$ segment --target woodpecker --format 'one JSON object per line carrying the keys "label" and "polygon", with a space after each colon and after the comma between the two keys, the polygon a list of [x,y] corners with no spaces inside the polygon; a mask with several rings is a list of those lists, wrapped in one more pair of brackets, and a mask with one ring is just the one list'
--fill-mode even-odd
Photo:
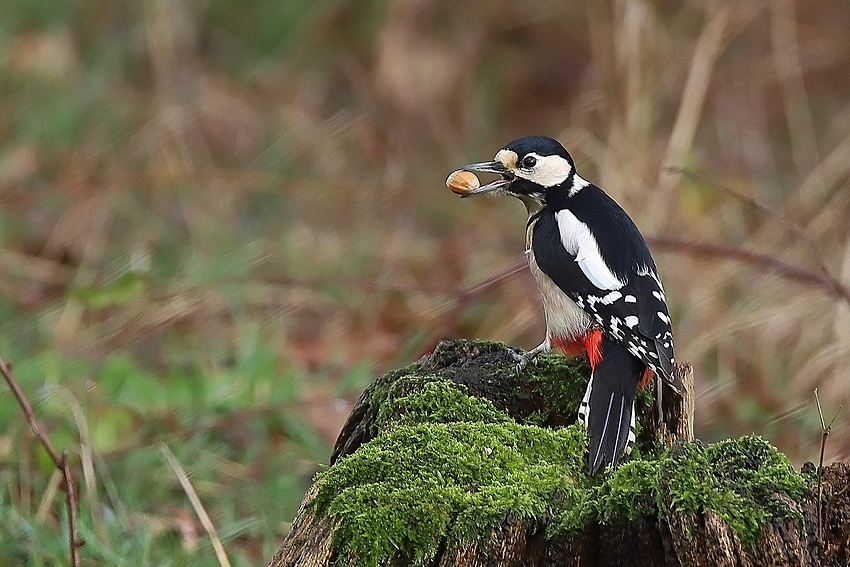
{"label": "woodpecker", "polygon": [[664,290],[653,259],[641,233],[626,212],[605,192],[576,173],[573,159],[557,140],[540,136],[528,136],[512,142],[497,152],[493,161],[465,165],[462,170],[497,174],[499,179],[464,193],[462,197],[502,193],[522,200],[528,212],[525,252],[532,277],[540,290],[546,326],[545,340],[528,352],[513,352],[519,373],[539,355],[555,348],[576,356],[585,350],[593,371],[577,414],[589,435],[589,473],[595,474],[606,465],[615,467],[622,456],[631,450],[635,440],[635,397],[638,384],[645,386],[656,374],[675,392],[681,392],[682,384],[673,374],[674,352],[672,330]]}

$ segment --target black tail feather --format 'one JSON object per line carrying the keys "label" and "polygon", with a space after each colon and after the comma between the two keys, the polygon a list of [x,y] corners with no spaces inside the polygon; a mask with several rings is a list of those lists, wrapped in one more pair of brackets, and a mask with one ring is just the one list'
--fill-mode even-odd
{"label": "black tail feather", "polygon": [[595,474],[606,465],[616,466],[619,460],[634,441],[634,403],[638,381],[644,370],[644,365],[624,348],[606,337],[602,338],[602,359],[595,367],[580,413],[580,417],[588,429],[590,441],[589,446],[589,473]]}

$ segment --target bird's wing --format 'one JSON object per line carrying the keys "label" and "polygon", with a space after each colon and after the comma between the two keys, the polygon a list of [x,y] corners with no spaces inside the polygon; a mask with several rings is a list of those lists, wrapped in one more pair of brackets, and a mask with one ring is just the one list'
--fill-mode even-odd
{"label": "bird's wing", "polygon": [[[675,387],[672,373],[673,353],[672,332],[664,294],[649,252],[621,250],[607,256],[628,261],[643,260],[646,265],[622,266],[610,266],[602,256],[598,243],[586,225],[578,220],[569,210],[563,210],[541,215],[536,223],[532,240],[532,249],[538,266],[553,282],[596,322],[603,331]],[[642,238],[637,242],[645,247]]]}

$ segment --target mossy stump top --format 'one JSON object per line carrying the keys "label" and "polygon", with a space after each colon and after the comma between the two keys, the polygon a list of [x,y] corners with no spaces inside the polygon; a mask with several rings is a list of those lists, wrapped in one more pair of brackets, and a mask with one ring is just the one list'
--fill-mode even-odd
{"label": "mossy stump top", "polygon": [[850,496],[846,495],[850,471],[844,464],[829,467],[823,486],[822,538],[818,538],[818,515],[812,475],[803,476],[772,446],[755,435],[710,445],[680,439],[670,450],[671,433],[688,431],[687,400],[657,402],[653,392],[642,392],[638,397],[639,433],[635,451],[617,468],[590,478],[586,473],[586,436],[574,416],[590,375],[586,362],[551,353],[518,376],[504,345],[480,341],[442,342],[432,354],[405,368],[388,373],[370,385],[355,406],[336,443],[330,467],[319,473],[303,502],[290,532],[269,566],[500,566],[504,565],[649,566],[848,566]]}

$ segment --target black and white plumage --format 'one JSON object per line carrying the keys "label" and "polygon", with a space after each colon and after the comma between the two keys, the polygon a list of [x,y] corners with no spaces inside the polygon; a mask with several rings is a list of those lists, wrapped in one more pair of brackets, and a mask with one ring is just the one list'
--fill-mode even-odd
{"label": "black and white plumage", "polygon": [[496,154],[494,161],[467,165],[462,169],[499,174],[500,178],[463,196],[498,193],[514,196],[525,204],[528,212],[526,253],[533,278],[540,289],[546,323],[546,338],[538,347],[517,356],[519,371],[536,356],[555,347],[574,354],[586,349],[593,371],[578,416],[589,431],[589,471],[594,474],[605,465],[614,466],[634,442],[634,400],[638,382],[657,374],[676,392],[682,387],[673,374],[674,352],[671,324],[663,288],[652,257],[640,232],[624,210],[598,187],[576,175],[573,160],[560,143],[551,138],[534,136],[513,141]]}

